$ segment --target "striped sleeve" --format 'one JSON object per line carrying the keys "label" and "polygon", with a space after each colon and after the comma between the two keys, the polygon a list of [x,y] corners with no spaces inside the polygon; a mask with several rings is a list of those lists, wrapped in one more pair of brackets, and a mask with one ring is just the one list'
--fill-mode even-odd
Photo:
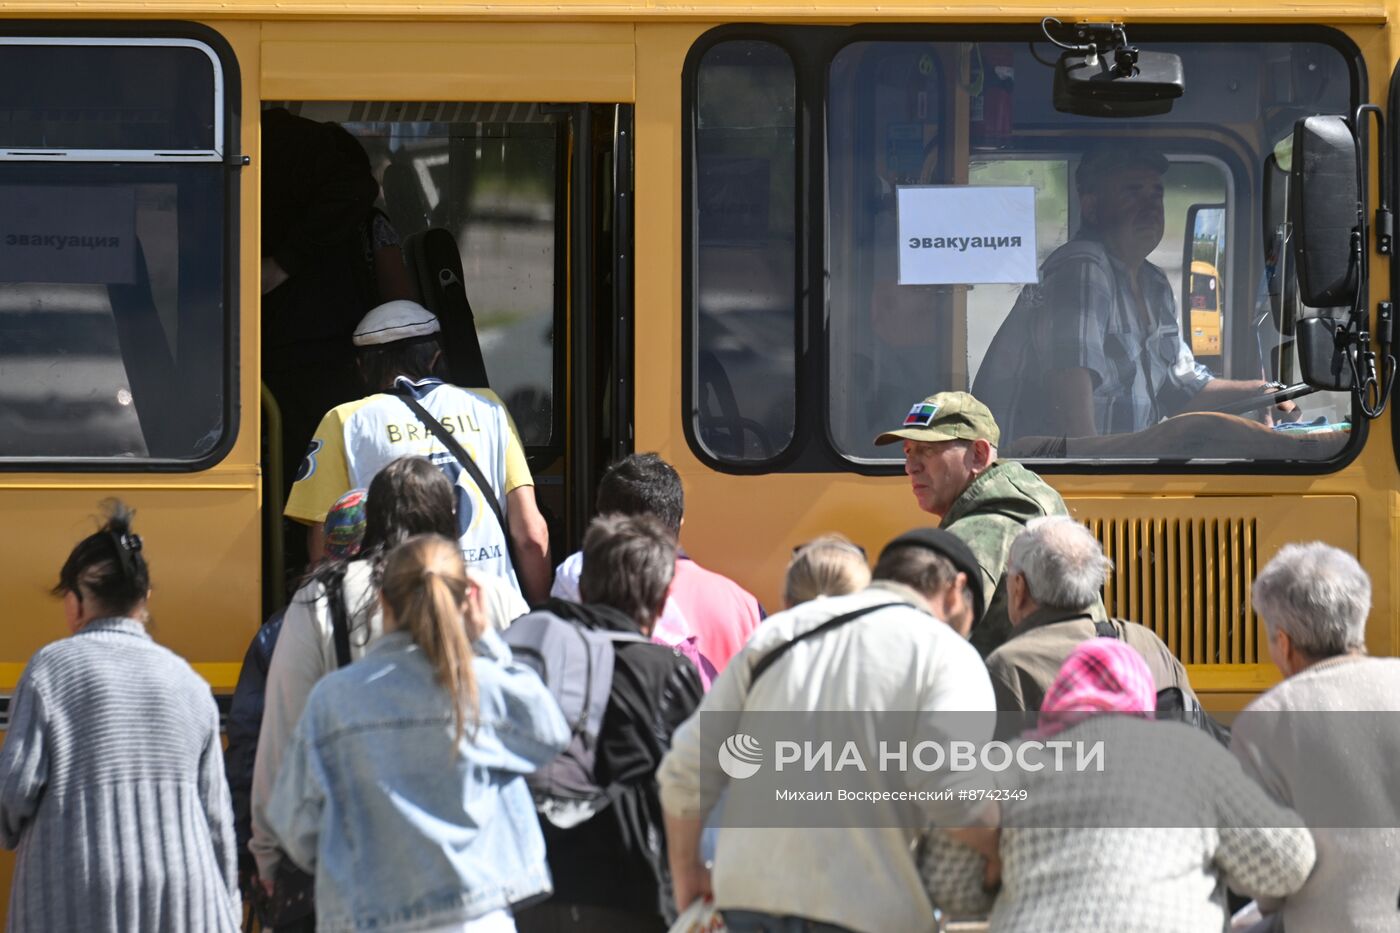
{"label": "striped sleeve", "polygon": [[215,860],[222,880],[235,906],[241,901],[238,880],[238,858],[232,816],[231,794],[223,763],[219,733],[219,714],[214,700],[210,697],[204,701],[207,708],[208,737],[199,762],[199,794],[208,824]]}
{"label": "striped sleeve", "polygon": [[1082,261],[1068,261],[1058,264],[1041,285],[1045,295],[1045,306],[1054,324],[1047,332],[1049,345],[1041,349],[1048,355],[1042,362],[1050,370],[1086,369],[1090,372],[1096,387],[1103,382],[1111,366],[1103,340],[1113,318],[1115,296],[1113,286],[1103,265],[1087,258]]}
{"label": "striped sleeve", "polygon": [[43,699],[31,677],[32,663],[18,684],[12,705],[10,722],[3,747],[0,751],[0,844],[9,849],[17,847],[38,806],[48,779],[49,760],[45,733],[46,719]]}

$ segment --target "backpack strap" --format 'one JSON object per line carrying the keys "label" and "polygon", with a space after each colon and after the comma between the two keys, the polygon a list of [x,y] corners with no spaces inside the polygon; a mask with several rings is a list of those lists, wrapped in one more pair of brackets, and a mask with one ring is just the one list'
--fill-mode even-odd
{"label": "backpack strap", "polygon": [[504,513],[491,485],[480,469],[460,443],[446,429],[409,391],[396,385],[390,393],[400,398],[414,413],[426,429],[432,433],[449,451],[476,484],[502,530],[511,565],[518,575],[520,566]]}
{"label": "backpack strap", "polygon": [[754,665],[750,679],[750,690],[761,675],[798,643],[817,636],[848,623],[862,616],[883,609],[910,605],[906,603],[886,603],[861,608],[835,617],[810,630],[799,634],[789,641],[781,645],[764,656]]}
{"label": "backpack strap", "polygon": [[325,583],[325,587],[328,609],[332,624],[332,632],[337,668],[343,668],[351,662],[349,635],[349,619],[344,597],[344,575],[343,571],[331,575]]}
{"label": "backpack strap", "polygon": [[612,630],[595,630],[606,637],[608,640],[614,643],[641,643],[654,644],[651,638],[642,635],[638,633],[634,633]]}
{"label": "backpack strap", "polygon": [[1121,640],[1122,636],[1118,628],[1114,625],[1112,621],[1096,621],[1094,624],[1097,637],[1108,638],[1116,640]]}

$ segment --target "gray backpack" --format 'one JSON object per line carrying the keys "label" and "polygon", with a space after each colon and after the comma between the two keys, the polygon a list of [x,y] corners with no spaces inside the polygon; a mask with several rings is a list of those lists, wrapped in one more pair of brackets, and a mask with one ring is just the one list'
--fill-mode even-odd
{"label": "gray backpack", "polygon": [[607,791],[596,782],[595,771],[599,734],[611,689],[615,662],[615,645],[625,642],[650,643],[648,639],[638,634],[592,629],[542,608],[516,620],[503,634],[517,660],[535,670],[555,699],[571,729],[570,744],[559,756],[526,777],[540,815],[558,828],[567,829],[587,820],[608,804]]}

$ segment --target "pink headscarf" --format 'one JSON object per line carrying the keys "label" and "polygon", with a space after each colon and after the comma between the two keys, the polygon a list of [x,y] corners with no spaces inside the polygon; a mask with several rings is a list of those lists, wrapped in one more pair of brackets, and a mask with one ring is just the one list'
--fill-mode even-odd
{"label": "pink headscarf", "polygon": [[1156,689],[1151,673],[1139,652],[1122,641],[1109,638],[1093,638],[1077,646],[1067,658],[1045,696],[1034,737],[1044,739],[1097,713],[1134,713],[1139,715],[1156,711]]}

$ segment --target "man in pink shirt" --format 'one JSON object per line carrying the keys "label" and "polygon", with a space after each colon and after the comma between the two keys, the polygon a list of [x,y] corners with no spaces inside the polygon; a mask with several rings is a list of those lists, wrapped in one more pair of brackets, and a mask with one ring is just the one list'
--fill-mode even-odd
{"label": "man in pink shirt", "polygon": [[[698,565],[682,552],[679,557],[665,607],[655,626],[652,639],[678,648],[697,662],[704,687],[740,649],[765,615],[756,598],[730,579]],[[632,454],[611,466],[599,483],[596,514],[652,515],[679,537],[684,511],[684,495],[680,478],[673,467],[654,453]],[[550,595],[578,602],[582,554],[575,552],[563,561],[556,572]]]}

